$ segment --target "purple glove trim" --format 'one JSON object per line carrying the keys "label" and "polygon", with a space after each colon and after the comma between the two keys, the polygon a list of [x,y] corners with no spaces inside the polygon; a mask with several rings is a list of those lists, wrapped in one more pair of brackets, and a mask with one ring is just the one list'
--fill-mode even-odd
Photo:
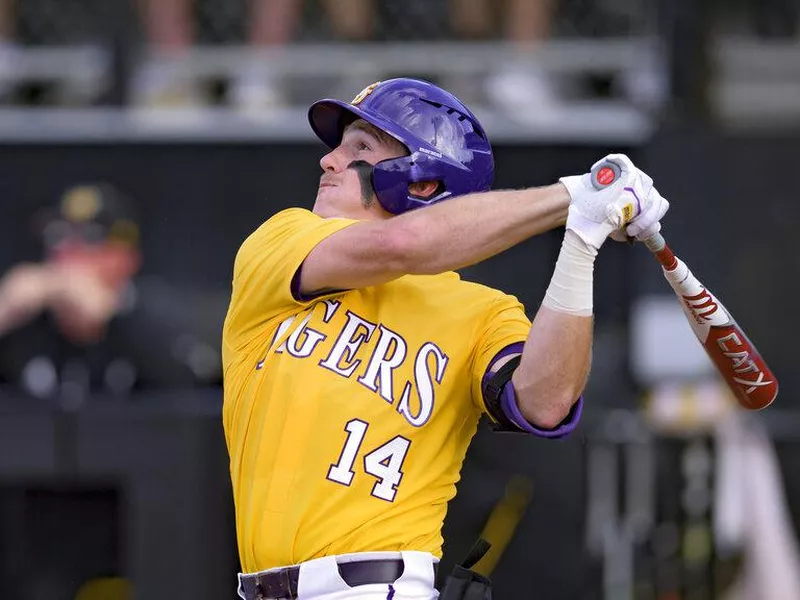
{"label": "purple glove trim", "polygon": [[641,201],[633,187],[626,187],[625,186],[624,191],[628,191],[633,195],[637,202],[637,212],[636,216],[639,216],[642,212]]}
{"label": "purple glove trim", "polygon": [[508,382],[504,387],[501,402],[501,407],[505,415],[518,427],[525,432],[546,438],[558,438],[563,437],[573,432],[579,422],[582,412],[583,404],[583,400],[582,396],[578,398],[577,402],[573,405],[568,416],[555,429],[544,429],[538,428],[529,423],[522,414],[518,405],[514,388],[512,383]]}

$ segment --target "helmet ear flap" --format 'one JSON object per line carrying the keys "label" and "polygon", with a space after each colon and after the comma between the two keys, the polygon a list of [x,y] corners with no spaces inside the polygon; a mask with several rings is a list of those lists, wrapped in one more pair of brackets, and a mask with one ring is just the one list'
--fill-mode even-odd
{"label": "helmet ear flap", "polygon": [[[434,157],[422,152],[416,152],[411,155],[382,161],[376,164],[373,170],[373,185],[377,199],[384,209],[393,214],[397,214],[432,204],[445,199],[453,195],[446,182],[463,173],[463,168],[445,159]],[[421,198],[410,193],[409,183],[434,181],[438,183],[436,190],[426,198]]]}

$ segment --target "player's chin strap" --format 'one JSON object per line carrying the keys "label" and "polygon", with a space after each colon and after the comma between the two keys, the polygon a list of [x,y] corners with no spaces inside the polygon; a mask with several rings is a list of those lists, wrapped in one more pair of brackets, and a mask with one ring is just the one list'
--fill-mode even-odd
{"label": "player's chin strap", "polygon": [[486,554],[492,545],[480,537],[461,564],[455,566],[453,571],[448,577],[438,600],[491,600],[491,582],[489,578],[470,569]]}

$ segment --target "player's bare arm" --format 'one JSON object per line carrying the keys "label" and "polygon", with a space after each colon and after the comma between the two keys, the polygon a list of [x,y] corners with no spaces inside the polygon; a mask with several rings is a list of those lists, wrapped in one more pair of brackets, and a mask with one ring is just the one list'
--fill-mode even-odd
{"label": "player's bare arm", "polygon": [[668,204],[653,187],[649,177],[634,167],[628,158],[621,155],[611,155],[620,164],[623,177],[614,187],[601,191],[594,190],[586,176],[562,178],[572,198],[564,238],[558,260],[544,300],[533,321],[519,367],[515,370],[512,381],[520,410],[529,422],[544,428],[553,428],[564,420],[584,389],[590,368],[593,332],[593,268],[596,255],[606,238],[615,232],[633,235],[643,230],[656,228],[668,208]]}
{"label": "player's bare arm", "polygon": [[564,224],[569,204],[569,195],[562,184],[522,190],[495,191],[469,195],[406,213],[392,218],[359,222],[328,237],[313,250],[304,262],[301,275],[301,292],[310,293],[324,289],[352,289],[381,284],[406,274],[434,274],[457,269],[477,263],[497,254],[531,237]]}
{"label": "player's bare arm", "polygon": [[527,420],[534,425],[546,429],[554,428],[568,416],[570,410],[582,393],[587,380],[590,367],[593,330],[593,320],[591,316],[577,316],[559,312],[542,306],[536,314],[522,355],[522,359],[512,379],[520,410]]}

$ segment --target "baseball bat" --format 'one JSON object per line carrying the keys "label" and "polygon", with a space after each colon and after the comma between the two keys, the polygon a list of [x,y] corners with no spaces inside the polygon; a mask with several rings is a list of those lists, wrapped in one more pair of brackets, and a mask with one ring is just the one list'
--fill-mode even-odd
{"label": "baseball bat", "polygon": [[[777,396],[779,387],[777,379],[754,345],[721,302],[693,275],[685,263],[673,253],[660,232],[643,241],[645,245],[660,263],[665,277],[681,302],[684,313],[695,335],[742,407],[751,410],[760,410],[770,405]],[[610,185],[621,176],[621,169],[616,163],[605,161],[596,166],[591,173],[592,183],[597,190]],[[626,217],[633,212],[633,203],[622,212]],[[631,189],[632,197],[638,202],[635,191]]]}

